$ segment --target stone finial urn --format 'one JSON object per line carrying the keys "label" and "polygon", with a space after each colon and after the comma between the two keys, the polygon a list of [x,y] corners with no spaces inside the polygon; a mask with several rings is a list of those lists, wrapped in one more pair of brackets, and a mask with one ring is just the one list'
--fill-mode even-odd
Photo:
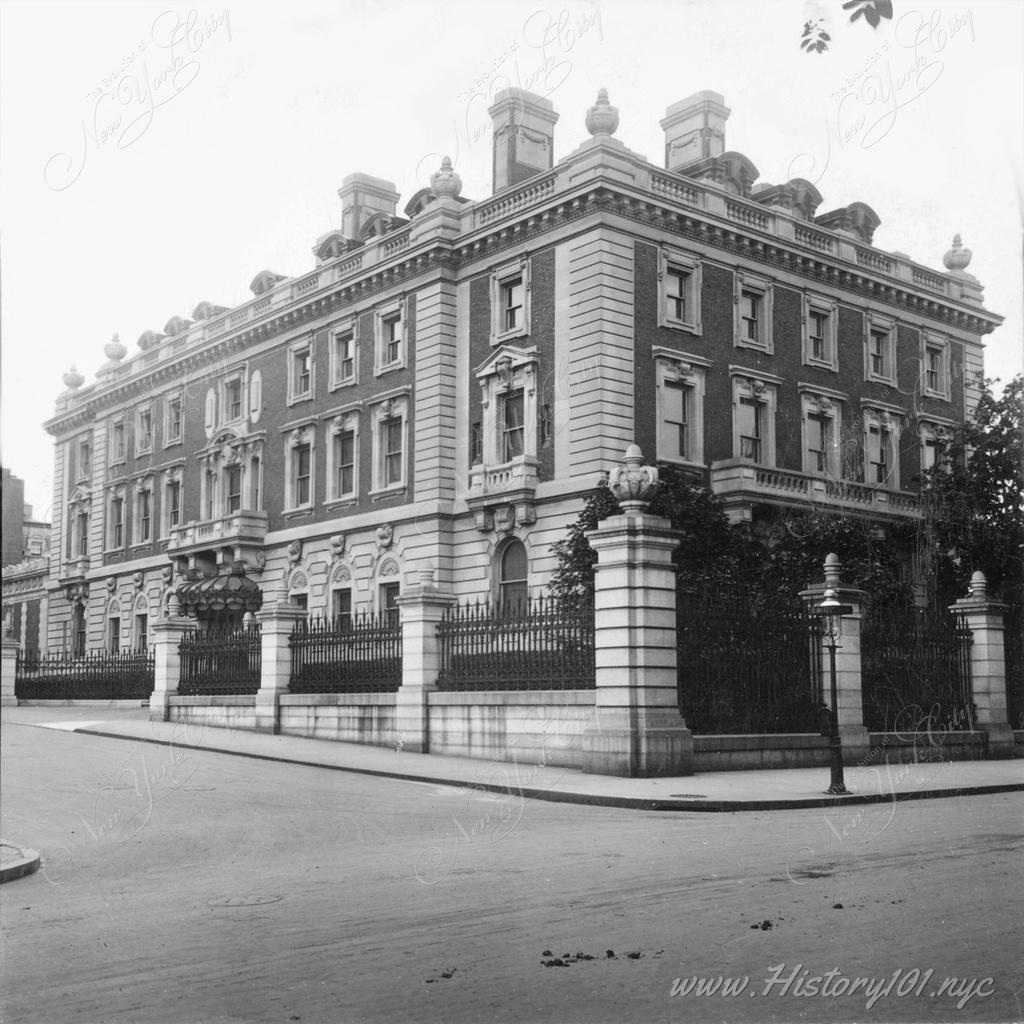
{"label": "stone finial urn", "polygon": [[84,382],[84,376],[78,371],[76,366],[72,365],[69,371],[63,374],[62,380],[66,388],[70,390],[75,390],[81,387]]}
{"label": "stone finial urn", "polygon": [[118,362],[123,359],[126,354],[127,350],[120,340],[118,333],[114,332],[111,339],[104,347],[104,353],[110,361]]}
{"label": "stone finial urn", "polygon": [[445,156],[442,161],[441,167],[431,175],[430,182],[431,189],[437,197],[446,196],[452,198],[459,198],[462,187],[462,181],[460,176],[453,170],[452,163],[449,157]]}
{"label": "stone finial urn", "polygon": [[641,512],[646,509],[659,485],[658,471],[655,467],[643,464],[642,450],[634,444],[627,448],[623,464],[613,468],[609,475],[608,486],[626,513]]}
{"label": "stone finial urn", "polygon": [[961,272],[965,270],[972,258],[972,251],[962,245],[961,234],[956,234],[953,239],[952,247],[944,254],[943,261],[946,268],[953,272]]}
{"label": "stone finial urn", "polygon": [[593,136],[612,136],[619,126],[619,117],[618,110],[609,103],[607,90],[603,88],[598,91],[596,104],[588,109],[585,122],[588,132]]}

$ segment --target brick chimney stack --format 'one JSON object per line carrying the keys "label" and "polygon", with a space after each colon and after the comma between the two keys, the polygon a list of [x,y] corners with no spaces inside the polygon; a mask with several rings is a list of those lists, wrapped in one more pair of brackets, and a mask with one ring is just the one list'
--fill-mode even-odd
{"label": "brick chimney stack", "polygon": [[667,170],[678,170],[688,165],[707,158],[720,156],[725,150],[725,124],[731,111],[724,105],[724,96],[715,92],[706,90],[694,94],[672,105],[667,109],[666,116],[660,123],[665,133],[665,165]]}
{"label": "brick chimney stack", "polygon": [[553,166],[553,130],[558,118],[550,101],[520,88],[510,88],[500,92],[488,112],[492,119],[493,133],[493,192],[519,183],[548,170]]}

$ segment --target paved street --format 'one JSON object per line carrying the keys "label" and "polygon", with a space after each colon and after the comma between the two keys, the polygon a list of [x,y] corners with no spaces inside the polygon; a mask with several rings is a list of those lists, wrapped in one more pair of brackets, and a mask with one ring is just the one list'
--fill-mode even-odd
{"label": "paved street", "polygon": [[[550,803],[17,725],[4,724],[2,834],[41,850],[43,870],[0,887],[3,933],[2,1020],[20,1022],[656,1021],[715,1020],[1001,1021],[1024,1018],[1024,972],[1020,965],[1022,797],[1019,793],[862,806],[733,814],[661,813]],[[745,985],[739,995],[696,995],[689,979],[722,977]],[[841,979],[863,979],[855,995],[831,995]]]}

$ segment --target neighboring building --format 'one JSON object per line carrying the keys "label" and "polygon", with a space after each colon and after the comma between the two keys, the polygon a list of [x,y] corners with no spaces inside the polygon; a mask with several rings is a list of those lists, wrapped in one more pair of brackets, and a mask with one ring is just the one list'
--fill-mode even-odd
{"label": "neighboring building", "polygon": [[9,469],[3,468],[0,472],[2,479],[0,483],[2,498],[2,566],[7,566],[21,561],[24,556],[24,481],[13,475]]}
{"label": "neighboring building", "polygon": [[32,506],[24,503],[24,482],[4,467],[2,474],[3,575],[2,582],[2,600],[5,629],[9,629],[23,650],[36,650],[46,646],[47,586],[49,575],[48,561],[50,524],[34,518]]}
{"label": "neighboring building", "polygon": [[553,565],[551,546],[580,511],[582,497],[635,440],[647,457],[691,471],[724,497],[732,520],[758,523],[785,508],[827,505],[885,522],[918,515],[917,477],[978,398],[971,381],[982,366],[982,338],[1001,321],[983,308],[980,284],[964,270],[971,255],[956,242],[941,273],[871,246],[880,218],[860,201],[819,215],[820,194],[804,179],[766,186],[749,158],[725,149],[726,106],[716,93],[702,92],[671,107],[664,121],[666,168],[656,167],[612,137],[619,118],[603,94],[587,115],[588,140],[553,166],[555,112],[547,99],[508,89],[494,103],[494,196],[470,203],[448,161],[398,214],[394,185],[360,173],[344,179],[340,227],[316,240],[315,269],[292,279],[264,270],[252,280],[253,299],[232,310],[206,302],[142,336],[130,357],[115,335],[92,385],[72,369],[47,428],[57,439],[48,637],[51,649],[138,648],[173,588],[187,608],[208,620],[267,593],[285,593],[316,615],[387,609],[424,567],[460,597],[508,598],[543,589]]}

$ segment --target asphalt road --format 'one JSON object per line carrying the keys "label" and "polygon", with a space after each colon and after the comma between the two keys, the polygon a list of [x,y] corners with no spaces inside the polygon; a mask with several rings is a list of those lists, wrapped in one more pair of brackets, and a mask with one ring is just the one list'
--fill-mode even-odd
{"label": "asphalt road", "polygon": [[[1021,955],[1023,797],[1013,794],[819,810],[729,814],[654,813],[547,803],[9,724],[3,726],[2,834],[42,851],[43,870],[0,887],[3,943],[1,1015],[5,1024],[87,1022],[636,1021],[1006,1021],[1024,1018],[1024,972]],[[722,976],[739,994],[695,990]]]}

